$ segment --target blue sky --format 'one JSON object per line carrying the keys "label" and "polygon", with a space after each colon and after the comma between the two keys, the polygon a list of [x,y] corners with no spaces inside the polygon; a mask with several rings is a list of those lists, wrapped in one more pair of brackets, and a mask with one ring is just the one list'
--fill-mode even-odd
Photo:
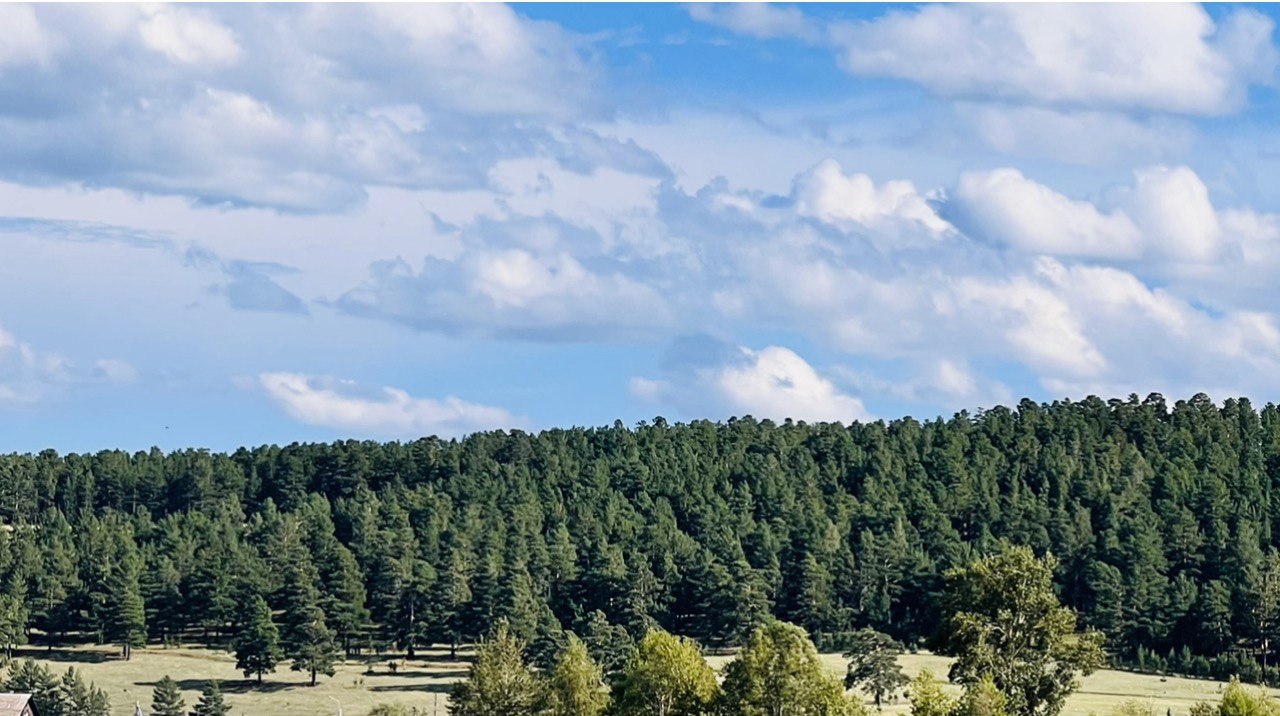
{"label": "blue sky", "polygon": [[1243,5],[373,5],[4,5],[0,5],[0,451],[208,447],[345,438],[407,439],[430,434],[744,415],[819,420],[931,417],[1018,401],[1155,393],[1275,400],[1280,378],[1280,140],[1274,7]]}

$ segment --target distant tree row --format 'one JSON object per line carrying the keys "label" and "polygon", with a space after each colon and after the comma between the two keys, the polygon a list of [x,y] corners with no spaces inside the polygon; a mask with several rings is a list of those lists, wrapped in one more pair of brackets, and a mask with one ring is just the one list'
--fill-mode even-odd
{"label": "distant tree row", "polygon": [[[824,666],[812,641],[802,628],[776,620],[758,626],[718,677],[693,641],[655,629],[644,636],[616,673],[608,674],[592,658],[585,644],[572,635],[547,670],[539,671],[526,660],[521,642],[502,621],[491,638],[481,644],[467,679],[454,685],[449,706],[453,716],[837,716],[861,716],[867,712],[860,696],[845,689],[856,684],[873,695],[879,708],[882,696],[895,693],[908,682],[893,658],[896,647],[878,632],[865,632],[852,648],[846,681],[843,685]],[[927,670],[910,687],[913,716],[1057,716],[1079,680],[1102,664],[1101,636],[1095,632],[1075,633],[1075,613],[1059,604],[1051,586],[1052,559],[1038,559],[1026,548],[1014,548],[948,573],[945,595],[951,610],[938,635],[939,646],[956,658],[949,677],[965,690],[959,700],[947,696]]]}
{"label": "distant tree row", "polygon": [[1055,557],[1054,585],[1062,599],[1124,659],[1174,654],[1274,666],[1280,626],[1280,532],[1280,409],[1232,399],[1219,407],[1202,395],[1170,406],[1156,395],[1128,400],[1034,403],[923,422],[909,419],[848,425],[735,420],[672,425],[661,419],[634,427],[480,433],[461,440],[424,439],[406,443],[344,442],[241,449],[229,454],[201,451],[0,456],[0,639],[4,646],[86,635],[130,649],[146,644],[200,640],[242,653],[241,669],[262,676],[284,660],[307,673],[324,674],[336,653],[473,643],[503,619],[537,665],[549,665],[572,631],[604,669],[614,671],[652,627],[693,639],[708,650],[743,645],[758,626],[776,618],[802,627],[823,650],[846,649],[855,632],[870,627],[912,647],[929,639],[947,614],[941,597],[945,572],[1012,542]]}

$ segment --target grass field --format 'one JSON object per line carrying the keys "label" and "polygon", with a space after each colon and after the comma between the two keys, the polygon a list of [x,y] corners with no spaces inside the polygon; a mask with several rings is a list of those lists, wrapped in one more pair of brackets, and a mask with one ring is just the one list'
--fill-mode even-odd
{"label": "grass field", "polygon": [[[72,665],[109,694],[115,715],[132,716],[135,700],[148,708],[154,683],[165,674],[177,680],[190,708],[208,679],[219,679],[236,716],[292,716],[337,714],[340,705],[345,716],[365,716],[375,703],[385,702],[416,706],[430,716],[446,714],[448,684],[465,674],[465,662],[450,662],[442,652],[428,652],[391,673],[385,658],[343,663],[333,678],[322,677],[317,687],[306,686],[307,675],[285,669],[268,676],[262,687],[242,677],[229,654],[200,649],[148,649],[135,651],[132,661],[119,660],[114,649],[87,647],[49,652],[42,649],[21,649],[17,656],[31,656],[60,672]],[[1196,701],[1217,701],[1224,685],[1219,682],[1132,674],[1118,671],[1103,671],[1090,676],[1066,704],[1065,716],[1103,715],[1124,701],[1137,700],[1150,705],[1155,716],[1164,716],[1167,711],[1184,716]],[[938,656],[915,654],[902,657],[903,667],[911,676],[926,668],[945,680],[948,660]],[[837,655],[826,655],[823,660],[832,672],[843,675],[844,661]],[[907,703],[886,704],[885,713],[897,716],[908,711]],[[728,657],[711,657],[711,662],[717,669],[728,661]]]}

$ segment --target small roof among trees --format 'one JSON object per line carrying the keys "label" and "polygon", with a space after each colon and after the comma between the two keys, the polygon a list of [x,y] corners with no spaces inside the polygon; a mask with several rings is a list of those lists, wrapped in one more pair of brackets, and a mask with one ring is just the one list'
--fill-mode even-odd
{"label": "small roof among trees", "polygon": [[38,716],[31,701],[33,694],[5,693],[0,693],[0,716]]}

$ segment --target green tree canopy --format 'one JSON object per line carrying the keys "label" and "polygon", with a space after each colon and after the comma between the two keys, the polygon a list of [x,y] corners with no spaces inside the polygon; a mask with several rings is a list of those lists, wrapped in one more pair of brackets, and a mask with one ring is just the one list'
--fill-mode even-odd
{"label": "green tree canopy", "polygon": [[535,716],[541,715],[546,699],[545,688],[540,677],[524,659],[523,647],[505,622],[500,622],[492,635],[477,648],[475,660],[466,679],[455,684],[450,695],[450,713],[454,716]]}
{"label": "green tree canopy", "polygon": [[943,621],[938,640],[939,652],[957,657],[951,669],[952,681],[968,686],[989,676],[1008,700],[1009,713],[1019,716],[1052,716],[1060,711],[1068,695],[1078,687],[1079,677],[1093,672],[1106,662],[1100,632],[1075,633],[1076,614],[1061,605],[1053,589],[1052,576],[1057,563],[1053,557],[1037,558],[1028,547],[1007,547],[998,553],[947,573]]}
{"label": "green tree canopy", "polygon": [[839,680],[826,671],[811,640],[801,627],[779,621],[772,621],[756,629],[743,650],[725,667],[722,700],[722,713],[733,716],[854,716],[862,712],[862,703],[846,694]]}
{"label": "green tree canopy", "polygon": [[591,658],[584,643],[575,636],[569,635],[567,644],[558,657],[548,677],[549,707],[549,716],[600,716],[609,704],[609,694],[601,667]]}
{"label": "green tree canopy", "polygon": [[628,661],[613,691],[613,713],[617,716],[704,716],[711,714],[720,690],[714,672],[706,662],[695,643],[659,630],[652,630],[644,637]]}
{"label": "green tree canopy", "polygon": [[897,662],[897,658],[902,652],[902,646],[887,635],[869,628],[864,628],[853,633],[849,640],[844,656],[849,661],[844,682],[846,688],[860,688],[872,695],[878,708],[882,707],[882,700],[887,695],[892,695],[910,682]]}

